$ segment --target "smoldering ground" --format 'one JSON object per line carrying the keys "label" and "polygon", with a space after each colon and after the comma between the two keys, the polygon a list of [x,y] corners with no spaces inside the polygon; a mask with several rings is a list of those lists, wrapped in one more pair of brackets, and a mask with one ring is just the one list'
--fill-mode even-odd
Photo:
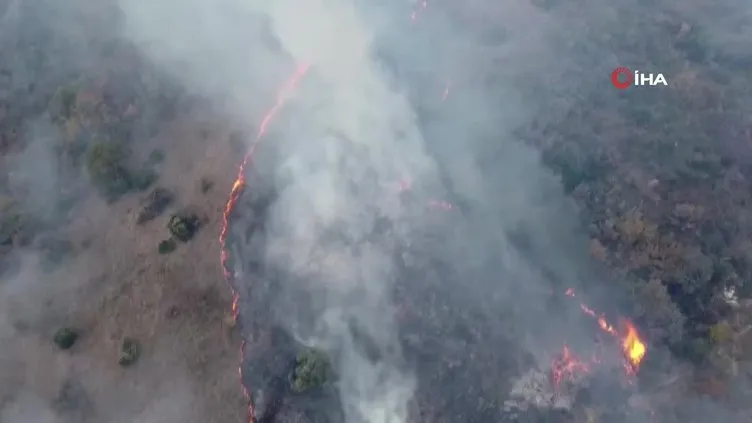
{"label": "smoldering ground", "polygon": [[[640,5],[548,4],[546,8],[526,3],[490,5],[482,1],[433,5],[336,1],[254,3],[238,1],[198,2],[123,3],[130,33],[153,57],[202,94],[217,99],[235,115],[262,115],[265,99],[297,63],[309,63],[312,69],[261,145],[244,199],[237,206],[230,246],[241,287],[241,322],[250,339],[246,362],[249,385],[256,394],[258,419],[270,417],[269,410],[323,413],[330,420],[389,422],[412,420],[493,421],[513,376],[529,367],[547,368],[551,354],[564,342],[587,350],[593,330],[551,299],[567,288],[586,288],[606,276],[589,262],[574,208],[565,198],[555,177],[544,170],[535,151],[522,145],[516,131],[534,120],[567,115],[596,83],[602,84],[593,96],[604,102],[616,98],[605,75],[623,59],[605,49],[604,37],[624,36],[622,19]],[[326,350],[336,359],[339,397],[318,402],[283,395],[291,361],[300,344]],[[445,213],[426,210],[425,203],[434,198],[449,200],[456,208]],[[613,292],[597,301],[607,308],[617,308],[621,292]],[[414,184],[410,192],[400,196],[399,184],[408,178]],[[451,93],[443,102],[441,93],[451,84]]]}
{"label": "smoldering ground", "polygon": [[[285,130],[278,126],[265,148],[282,150],[279,167],[274,172],[291,182],[280,190],[268,213],[265,247],[252,253],[264,257],[271,274],[285,279],[276,297],[265,297],[266,290],[256,287],[248,300],[256,309],[271,310],[265,317],[288,329],[299,342],[330,350],[337,358],[341,399],[348,421],[406,421],[415,385],[415,361],[439,363],[443,345],[421,346],[420,351],[434,350],[432,360],[402,353],[395,306],[426,316],[445,307],[464,307],[486,320],[481,324],[491,329],[478,335],[500,355],[484,349],[485,360],[515,362],[518,352],[502,329],[510,327],[501,316],[527,322],[536,332],[522,331],[538,352],[559,343],[554,334],[561,334],[541,312],[550,293],[539,268],[523,263],[520,252],[508,242],[506,233],[532,214],[533,203],[556,191],[556,179],[540,171],[533,153],[502,139],[519,112],[505,122],[490,120],[491,101],[478,92],[481,87],[459,85],[458,95],[467,111],[430,122],[420,122],[409,98],[397,89],[388,68],[374,55],[385,21],[368,22],[355,5],[347,2],[298,4],[282,2],[267,9],[251,6],[249,10],[267,16],[273,32],[292,62],[310,62],[312,70],[281,125],[294,121]],[[250,47],[239,49],[231,44],[213,45],[213,39],[244,43],[218,26],[239,3],[208,6],[198,1],[194,9],[165,7],[175,22],[188,22],[207,31],[187,57],[174,46],[182,42],[150,24],[166,17],[143,5],[132,5],[132,32],[148,37],[155,57],[166,56],[173,60],[203,59],[203,47],[210,56],[218,54],[216,49],[227,49],[227,75],[215,67],[201,73],[208,64],[198,63],[181,75],[207,91],[222,89],[217,95],[237,97],[236,109],[249,109],[236,93],[252,92],[253,79],[239,80],[249,62],[256,58],[253,74],[261,75],[266,52],[252,50],[265,48],[249,34]],[[415,214],[431,196],[451,197],[454,192],[460,201],[458,209],[441,218],[444,229],[443,249],[435,249],[431,263],[407,247],[426,249],[416,231],[434,232]],[[470,391],[471,384],[454,382],[459,403],[432,395],[422,396],[420,411],[462,418],[477,397],[486,397],[490,405],[499,399]],[[502,390],[510,375],[507,366],[483,366],[464,372],[468,382],[486,369],[487,391]],[[412,179],[419,199],[409,213],[399,198],[398,188],[403,179]],[[479,156],[487,154],[492,146],[504,152],[494,166],[501,175],[477,168]],[[549,271],[576,285],[578,268],[562,257],[560,268]],[[376,362],[354,340],[352,324],[375,350]],[[437,342],[448,328],[437,322],[433,337],[412,333],[409,338]],[[460,346],[467,341],[451,340],[454,359],[469,363]],[[372,231],[384,218],[393,228],[374,241]],[[392,10],[376,7],[374,16],[385,19],[403,16]],[[499,190],[496,181],[503,181],[505,207],[490,199]],[[396,305],[392,298],[398,284],[408,293]],[[437,164],[446,161],[455,167],[441,175]],[[403,55],[408,52],[386,47],[384,55]],[[452,182],[452,189],[441,188],[441,176]],[[482,415],[493,416],[493,406],[482,406]],[[545,204],[539,204],[540,213],[556,213]],[[245,316],[259,316],[253,307],[246,307]],[[468,321],[456,323],[459,331],[467,331]],[[270,324],[242,320],[247,327]],[[428,81],[444,79],[445,75],[429,75]],[[446,268],[430,276],[437,263]],[[242,85],[217,85],[225,79]],[[419,269],[407,280],[407,268]],[[308,308],[301,301],[302,295],[310,298]],[[440,280],[451,274],[455,284]],[[249,253],[235,249],[241,260]],[[452,156],[433,157],[442,150]],[[180,24],[173,29],[186,36]],[[428,374],[433,367],[425,366],[421,373]],[[432,281],[433,287],[422,285],[420,281]],[[539,216],[535,224],[550,220]],[[259,404],[259,418],[266,410]],[[501,222],[494,214],[505,213]],[[203,20],[192,10],[201,10]],[[436,298],[426,303],[420,297]],[[446,373],[440,380],[449,384]],[[541,185],[549,191],[541,195]]]}

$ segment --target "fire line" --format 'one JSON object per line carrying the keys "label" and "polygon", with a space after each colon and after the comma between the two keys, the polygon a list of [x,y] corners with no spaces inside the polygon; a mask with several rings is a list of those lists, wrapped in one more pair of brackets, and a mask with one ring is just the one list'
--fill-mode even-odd
{"label": "fire line", "polygon": [[[234,273],[230,267],[230,253],[226,243],[229,230],[229,220],[237,201],[241,196],[246,184],[245,173],[247,165],[251,162],[256,147],[266,133],[271,122],[283,107],[287,100],[293,93],[302,79],[310,69],[310,65],[304,64],[299,67],[280,91],[272,108],[265,114],[254,141],[241,162],[236,178],[232,186],[229,197],[224,210],[222,226],[219,238],[221,247],[220,260],[225,279],[232,293],[232,303],[231,310],[233,320],[238,321],[238,306],[239,294],[235,286]],[[239,370],[241,381],[241,387],[249,405],[248,411],[250,423],[256,423],[254,406],[249,390],[242,384],[242,365],[246,343],[242,339],[240,350],[240,363]]]}

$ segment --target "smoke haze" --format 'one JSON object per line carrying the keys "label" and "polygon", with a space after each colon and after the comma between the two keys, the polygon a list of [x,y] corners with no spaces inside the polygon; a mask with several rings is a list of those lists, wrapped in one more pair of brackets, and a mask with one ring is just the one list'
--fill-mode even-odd
{"label": "smoke haze", "polygon": [[[557,181],[540,166],[536,153],[513,140],[513,130],[531,118],[534,104],[525,99],[525,91],[541,83],[535,67],[555,63],[544,56],[553,48],[545,44],[548,20],[532,6],[489,9],[510,32],[485,42],[464,26],[484,4],[438,14],[441,24],[419,32],[410,25],[411,5],[394,2],[370,4],[348,1],[275,2],[268,5],[238,1],[147,4],[139,1],[123,3],[129,34],[146,46],[153,57],[210,98],[231,98],[230,109],[254,115],[265,88],[278,86],[278,75],[298,64],[311,64],[311,70],[288,109],[275,123],[274,135],[263,148],[282,150],[278,171],[280,196],[271,207],[265,253],[267,264],[287,270],[283,299],[273,305],[279,320],[302,343],[325,347],[337,356],[341,399],[349,422],[404,423],[416,384],[413,370],[405,367],[391,298],[399,276],[397,261],[403,245],[420,243],[413,238],[426,223],[411,217],[398,200],[399,183],[409,179],[415,188],[460,204],[461,209],[450,212],[453,240],[436,252],[458,279],[443,288],[451,303],[477,309],[490,322],[498,322],[502,311],[525,325],[521,342],[544,363],[564,337],[577,344],[577,325],[553,324],[562,320],[540,315],[552,288],[543,280],[554,274],[560,285],[576,287],[586,275],[583,257],[568,257],[569,246],[575,214],[559,191]],[[374,362],[355,340],[352,325],[377,348],[380,359]],[[374,241],[372,233],[382,217],[396,223],[388,236]],[[440,105],[441,92],[450,78],[454,84],[451,101]],[[301,311],[300,290],[315,298],[311,310]],[[523,253],[508,240],[516,232],[529,251]],[[262,35],[258,28],[268,29],[279,42],[279,50]],[[546,257],[546,265],[527,261],[525,257]],[[407,82],[421,91],[410,93],[399,87]],[[239,17],[249,15],[257,18],[242,24]],[[394,80],[402,72],[408,79]],[[169,32],[161,25],[170,20]]]}
{"label": "smoke haze", "polygon": [[[59,39],[56,65],[65,74],[96,66],[98,58],[86,49],[90,39],[121,37],[133,42],[157,66],[250,135],[295,69],[310,68],[261,142],[241,208],[264,202],[263,234],[246,234],[257,226],[253,212],[240,209],[233,223],[233,252],[242,289],[240,323],[248,338],[262,325],[280,327],[293,343],[326,351],[336,365],[338,402],[327,406],[341,409],[346,423],[400,423],[431,420],[432,414],[457,421],[499,421],[499,404],[481,404],[489,394],[502,403],[516,380],[530,368],[545,372],[563,343],[583,352],[592,349],[594,326],[580,320],[580,310],[561,306],[559,299],[569,287],[596,303],[598,309],[619,310],[626,294],[608,282],[613,276],[587,258],[587,241],[574,203],[562,193],[560,180],[544,167],[538,152],[519,133],[539,121],[575,120],[581,103],[615,101],[618,96],[607,81],[611,69],[635,57],[614,55],[606,46],[613,40],[628,45],[634,9],[649,7],[637,0],[612,5],[596,1],[492,2],[485,0],[431,3],[402,1],[326,0],[260,2],[247,0],[119,0],[121,27],[107,28],[91,16],[115,12],[95,9],[92,2],[46,6],[42,28],[51,31],[40,42]],[[43,113],[25,132],[36,141],[12,158],[16,188],[29,190],[26,206],[42,210],[60,199],[61,186],[80,186],[80,175],[57,181],[49,139],[58,136]],[[106,421],[184,421],[197,394],[186,376],[175,370],[172,384],[157,380],[136,399],[121,400],[108,391],[100,394],[113,408]],[[0,288],[0,342],[23,338],[6,311],[20,294],[26,321],[46,321],[64,314],[54,307],[37,310],[37,306],[58,295],[74,298],[79,283],[62,278],[58,289],[39,288],[38,275],[22,273]],[[689,5],[666,8],[677,14],[704,20],[711,42],[743,61],[748,34],[737,21],[750,14],[748,5],[723,3],[744,13],[714,13]],[[55,410],[47,410],[29,387],[0,412],[0,420],[15,423],[55,421]],[[21,33],[21,2],[0,2],[0,60],[16,64],[23,60],[7,55]],[[694,407],[684,421],[732,420],[738,416],[710,400],[701,403],[687,397]],[[273,418],[274,383],[251,378],[257,417]],[[30,84],[60,84],[30,75],[2,93],[10,100],[22,95]],[[270,357],[268,362],[244,363],[249,368],[280,360],[277,378],[288,381],[287,357]],[[24,357],[22,348],[0,355],[4,368]],[[95,271],[84,264],[74,273],[87,280]],[[478,356],[466,356],[462,345],[478,344]],[[3,373],[3,385],[30,378]],[[326,410],[324,421],[339,421],[339,410]],[[440,200],[453,204],[450,210],[436,210]],[[454,366],[461,370],[441,375],[437,369]]]}

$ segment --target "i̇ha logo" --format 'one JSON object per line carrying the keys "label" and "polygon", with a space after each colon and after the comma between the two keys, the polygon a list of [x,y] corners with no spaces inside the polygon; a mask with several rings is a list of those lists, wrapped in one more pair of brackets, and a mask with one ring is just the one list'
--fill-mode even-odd
{"label": "i\u0307ha logo", "polygon": [[655,74],[653,73],[643,73],[637,70],[633,72],[629,69],[625,67],[618,67],[611,73],[611,81],[615,88],[622,90],[629,88],[631,86],[654,86],[659,85],[668,86],[666,79],[662,73]]}

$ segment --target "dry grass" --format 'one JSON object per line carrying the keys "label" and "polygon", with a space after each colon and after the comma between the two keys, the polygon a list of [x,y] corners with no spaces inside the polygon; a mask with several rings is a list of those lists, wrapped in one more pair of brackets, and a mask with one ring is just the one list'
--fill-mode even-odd
{"label": "dry grass", "polygon": [[[223,188],[231,186],[236,158],[227,142],[227,134],[210,130],[207,139],[201,133],[206,124],[187,121],[174,123],[148,145],[149,151],[157,146],[167,152],[163,175],[157,183],[176,192],[176,207],[191,206],[207,221],[192,241],[181,245],[172,254],[158,255],[157,245],[166,235],[167,214],[140,226],[135,224],[141,194],[129,195],[113,205],[107,205],[99,198],[91,197],[83,206],[85,211],[65,231],[76,245],[89,244],[74,258],[48,277],[61,286],[76,286],[75,290],[56,295],[51,306],[81,331],[82,337],[69,352],[58,352],[49,340],[39,335],[23,336],[13,374],[8,376],[25,385],[36,396],[52,405],[66,380],[74,379],[80,382],[88,398],[87,410],[78,422],[126,421],[200,423],[243,421],[246,410],[238,379],[238,338],[230,334],[226,318],[230,297],[220,272],[218,234],[226,194]],[[142,343],[141,357],[135,365],[125,368],[118,365],[121,342],[125,336],[137,339]],[[216,188],[203,193],[200,188],[202,177],[216,182]],[[47,322],[42,332],[60,322]]]}

